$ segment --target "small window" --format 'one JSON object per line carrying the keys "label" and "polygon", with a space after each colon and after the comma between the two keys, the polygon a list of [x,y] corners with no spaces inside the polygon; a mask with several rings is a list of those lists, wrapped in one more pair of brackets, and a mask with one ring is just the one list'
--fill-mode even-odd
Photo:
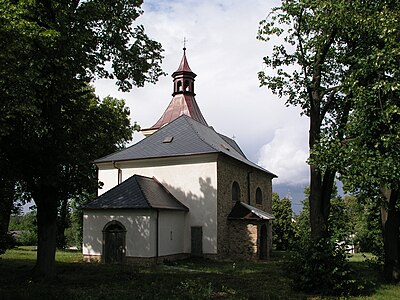
{"label": "small window", "polygon": [[235,202],[240,201],[240,189],[239,185],[235,180],[232,185],[232,202]]}
{"label": "small window", "polygon": [[183,82],[179,81],[177,83],[177,91],[182,91],[182,83]]}
{"label": "small window", "polygon": [[256,204],[262,204],[263,199],[262,198],[262,192],[260,188],[258,187],[256,191]]}
{"label": "small window", "polygon": [[163,141],[163,143],[171,143],[173,141],[174,137],[172,136],[166,136]]}

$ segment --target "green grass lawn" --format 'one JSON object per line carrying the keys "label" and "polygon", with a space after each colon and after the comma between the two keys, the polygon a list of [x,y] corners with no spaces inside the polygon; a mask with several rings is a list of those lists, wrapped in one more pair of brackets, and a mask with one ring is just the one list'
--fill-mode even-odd
{"label": "green grass lawn", "polygon": [[[218,262],[206,260],[186,260],[175,264],[150,267],[142,267],[127,265],[109,265],[90,263],[82,263],[82,255],[75,251],[58,251],[56,256],[58,278],[52,283],[35,283],[29,280],[29,273],[33,266],[36,258],[36,250],[32,247],[20,247],[9,251],[0,256],[0,299],[119,299],[268,299],[329,299],[314,295],[306,295],[292,291],[284,270],[285,258],[285,252],[275,252],[270,262],[255,263],[245,262]],[[400,293],[400,286],[379,285],[375,284],[372,295],[351,299],[399,299]],[[362,256],[358,255],[351,259],[357,271],[365,274],[376,281],[376,274],[363,260]]]}

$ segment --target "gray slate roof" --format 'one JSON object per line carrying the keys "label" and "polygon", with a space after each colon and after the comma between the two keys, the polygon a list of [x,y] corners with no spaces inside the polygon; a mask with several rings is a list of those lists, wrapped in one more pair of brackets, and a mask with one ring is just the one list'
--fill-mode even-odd
{"label": "gray slate roof", "polygon": [[87,204],[83,209],[164,209],[188,211],[188,208],[180,202],[158,181],[156,179],[138,175],[134,175],[103,194],[93,201]]}
{"label": "gray slate roof", "polygon": [[[219,153],[225,154],[246,164],[268,173],[274,177],[278,176],[266,170],[254,163],[248,160],[235,141],[225,136],[218,133],[211,127],[206,126],[185,115],[183,115],[163,127],[148,137],[125,149],[93,161],[97,163],[119,161],[124,161],[140,159],[164,157],[185,156],[196,154]],[[166,139],[173,140],[170,142],[165,142]]]}

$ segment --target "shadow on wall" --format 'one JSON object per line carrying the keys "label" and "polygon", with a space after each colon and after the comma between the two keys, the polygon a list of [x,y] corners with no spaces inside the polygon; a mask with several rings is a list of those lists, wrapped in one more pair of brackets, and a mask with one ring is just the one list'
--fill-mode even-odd
{"label": "shadow on wall", "polygon": [[[190,191],[188,192],[183,191],[181,188],[172,186],[165,182],[162,183],[176,198],[189,208],[188,217],[188,231],[190,234],[190,227],[197,226],[202,227],[203,239],[203,252],[217,254],[217,189],[212,185],[211,178],[199,178],[198,180],[199,185],[196,189],[200,188],[200,195],[194,193]],[[190,243],[190,236],[189,234],[187,242]]]}
{"label": "shadow on wall", "polygon": [[[85,228],[83,240],[83,246],[84,254],[91,255],[100,255],[103,250],[103,230],[107,223],[113,220],[121,222],[127,228],[126,241],[126,245],[129,249],[128,252],[132,251],[132,243],[141,240],[142,244],[140,248],[143,251],[150,251],[151,249],[150,235],[151,229],[150,218],[151,210],[110,210],[93,210],[88,211],[86,216],[84,228]],[[134,237],[135,241],[130,240]]]}

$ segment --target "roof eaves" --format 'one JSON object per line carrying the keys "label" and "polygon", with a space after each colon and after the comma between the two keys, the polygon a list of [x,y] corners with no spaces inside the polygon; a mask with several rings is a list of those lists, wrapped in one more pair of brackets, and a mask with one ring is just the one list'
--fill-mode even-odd
{"label": "roof eaves", "polygon": [[266,218],[264,219],[272,220],[276,219],[274,215],[268,213],[254,207],[250,205],[243,202],[241,202],[241,204],[251,211],[254,214],[261,218]]}

